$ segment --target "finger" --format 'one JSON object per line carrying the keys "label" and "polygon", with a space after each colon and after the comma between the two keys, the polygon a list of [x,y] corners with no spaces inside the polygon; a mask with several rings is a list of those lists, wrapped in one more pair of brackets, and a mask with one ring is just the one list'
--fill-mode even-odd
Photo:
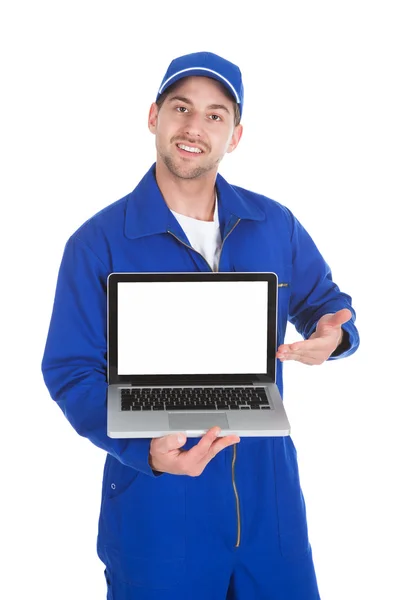
{"label": "finger", "polygon": [[307,352],[307,353],[314,354],[318,352],[323,350],[326,346],[326,339],[316,338],[311,339],[281,346],[277,353],[277,358],[284,359],[292,358],[293,353],[302,355]]}
{"label": "finger", "polygon": [[325,349],[327,344],[326,338],[320,338],[316,337],[316,338],[311,339],[293,343],[288,348],[286,354],[293,353],[298,353],[302,355],[306,353],[314,354]]}
{"label": "finger", "polygon": [[327,338],[317,338],[319,337],[295,343],[288,345],[288,349],[283,354],[282,358],[289,360],[298,360],[304,358],[314,360],[319,360],[319,358],[324,356],[331,351],[331,347],[334,347],[336,339],[332,339],[332,344],[329,344]]}
{"label": "finger", "polygon": [[216,426],[209,430],[203,435],[198,443],[190,449],[189,454],[195,455],[199,458],[206,456],[210,449],[212,445],[221,433],[221,429]]}
{"label": "finger", "polygon": [[220,438],[218,437],[221,431],[219,427],[214,427],[203,436],[197,445],[193,446],[187,453],[187,460],[190,461],[194,460],[197,462],[205,459],[209,460],[214,456],[222,449],[232,444],[240,441],[240,439],[237,435],[224,436]]}
{"label": "finger", "polygon": [[194,453],[191,457],[190,453],[195,449],[193,448],[189,451],[186,460],[190,461],[191,465],[201,469],[201,473],[210,461],[220,452],[230,446],[236,443],[240,443],[240,438],[235,435],[230,435],[217,438],[212,444],[209,449],[207,453],[199,459]]}
{"label": "finger", "polygon": [[240,443],[240,437],[236,435],[228,435],[217,439],[212,445],[210,449],[209,454],[211,453],[211,458],[218,454],[222,450],[236,443]]}
{"label": "finger", "polygon": [[308,340],[304,340],[290,344],[285,344],[280,346],[277,351],[277,356],[279,357],[288,353],[302,349],[304,347],[306,348],[311,345],[311,348],[316,342],[318,346],[327,342],[320,338],[316,337],[317,338],[309,338]]}
{"label": "finger", "polygon": [[277,353],[281,353],[286,351],[289,350],[289,344],[281,344],[277,349]]}
{"label": "finger", "polygon": [[322,355],[323,354],[313,356],[308,354],[301,355],[299,354],[292,353],[285,356],[285,358],[281,359],[282,363],[287,361],[292,360],[305,364],[310,365],[319,365],[323,363],[327,359],[329,355],[326,354]]}
{"label": "finger", "polygon": [[296,349],[286,352],[285,354],[281,359],[281,361],[293,360],[307,364],[321,364],[327,360],[334,350],[336,346],[336,342],[333,339],[331,344],[328,343],[327,339],[317,338],[314,340],[308,340],[304,342],[300,342],[292,345]]}
{"label": "finger", "polygon": [[231,445],[235,443],[240,443],[240,438],[238,435],[232,434],[231,435],[217,436],[211,445],[208,452],[206,456],[207,461],[211,460],[217,453]]}
{"label": "finger", "polygon": [[276,353],[276,357],[279,358],[283,357],[286,353],[290,352],[290,345],[287,344],[283,344],[279,346]]}

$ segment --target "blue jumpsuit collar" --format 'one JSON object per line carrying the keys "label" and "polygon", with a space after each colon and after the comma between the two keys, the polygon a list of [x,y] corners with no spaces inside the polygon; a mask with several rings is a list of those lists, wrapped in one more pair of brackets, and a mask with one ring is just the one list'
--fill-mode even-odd
{"label": "blue jumpsuit collar", "polygon": [[[165,202],[156,181],[155,174],[155,162],[134,190],[128,195],[125,220],[125,234],[128,238],[133,239],[158,234],[177,229],[177,221]],[[265,216],[264,212],[256,205],[245,197],[225,180],[222,176],[217,174],[216,184],[219,202],[219,210],[220,222],[224,223],[231,222],[233,218],[256,220],[263,220]]]}

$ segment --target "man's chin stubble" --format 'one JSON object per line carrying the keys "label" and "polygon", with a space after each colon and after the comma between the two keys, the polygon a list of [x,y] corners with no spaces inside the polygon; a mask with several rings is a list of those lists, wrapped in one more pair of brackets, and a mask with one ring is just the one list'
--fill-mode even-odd
{"label": "man's chin stubble", "polygon": [[161,156],[164,162],[169,171],[174,175],[179,178],[186,179],[195,179],[214,169],[219,164],[220,160],[216,160],[215,165],[208,165],[204,167],[193,167],[186,170],[183,168],[178,166],[175,161],[168,156],[162,155]]}
{"label": "man's chin stubble", "polygon": [[176,164],[170,157],[165,156],[163,159],[165,164],[170,172],[177,177],[184,179],[194,179],[199,177],[205,173],[210,169],[202,167],[194,167],[186,169],[178,166]]}

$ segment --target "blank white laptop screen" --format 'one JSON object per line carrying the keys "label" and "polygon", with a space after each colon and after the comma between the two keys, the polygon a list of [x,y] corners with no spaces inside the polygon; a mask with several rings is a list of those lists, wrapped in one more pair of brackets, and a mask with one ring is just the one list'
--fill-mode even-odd
{"label": "blank white laptop screen", "polygon": [[118,282],[117,375],[232,374],[267,373],[268,281],[222,281],[208,282],[180,281],[176,282]]}

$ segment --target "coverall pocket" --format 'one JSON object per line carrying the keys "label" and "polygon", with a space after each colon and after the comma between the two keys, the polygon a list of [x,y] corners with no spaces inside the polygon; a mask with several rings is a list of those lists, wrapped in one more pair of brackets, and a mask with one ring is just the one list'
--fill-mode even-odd
{"label": "coverall pocket", "polygon": [[285,558],[299,558],[308,552],[310,548],[308,537],[308,533],[305,504],[300,484],[296,450],[290,436],[275,438],[274,445],[275,474],[277,514],[279,534],[279,541],[281,553]]}
{"label": "coverall pocket", "polygon": [[115,572],[117,578],[127,583],[160,587],[178,582],[182,575],[186,548],[185,520],[186,516],[186,491],[185,477],[165,473],[158,477],[153,478],[123,465],[117,461],[112,461],[107,477],[107,488],[102,505],[102,540],[109,563],[111,572]]}
{"label": "coverall pocket", "polygon": [[[109,592],[113,598],[115,589],[122,585],[124,589],[124,595],[132,586],[132,598],[135,597],[133,588],[144,588],[147,590],[160,590],[160,595],[163,590],[179,585],[185,574],[185,563],[184,559],[171,559],[167,557],[161,559],[141,558],[125,553],[121,553],[112,548],[106,548],[108,562],[112,571],[111,583],[109,587]],[[116,597],[121,597],[115,591]],[[130,592],[128,597],[131,598]]]}

